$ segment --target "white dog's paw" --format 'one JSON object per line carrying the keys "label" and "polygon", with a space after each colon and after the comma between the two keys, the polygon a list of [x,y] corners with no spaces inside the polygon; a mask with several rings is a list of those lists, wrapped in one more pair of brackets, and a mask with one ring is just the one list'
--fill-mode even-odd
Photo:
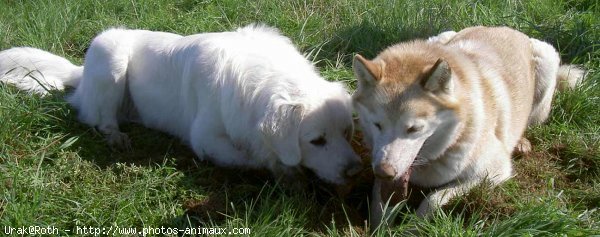
{"label": "white dog's paw", "polygon": [[107,142],[111,148],[112,149],[123,151],[132,151],[132,148],[130,140],[127,134],[121,132],[115,131],[108,134],[106,134],[106,138]]}

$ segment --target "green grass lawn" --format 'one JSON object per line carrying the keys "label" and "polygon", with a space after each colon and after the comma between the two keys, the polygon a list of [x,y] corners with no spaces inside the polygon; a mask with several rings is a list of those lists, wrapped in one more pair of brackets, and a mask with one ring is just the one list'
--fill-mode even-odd
{"label": "green grass lawn", "polygon": [[[467,196],[454,201],[430,220],[417,219],[410,208],[399,207],[395,225],[381,228],[375,235],[473,236],[587,236],[600,233],[600,14],[600,4],[597,0],[463,1],[322,0],[317,1],[234,0],[112,1],[91,0],[87,1],[47,0],[32,1],[4,0],[0,2],[0,50],[18,46],[32,46],[64,56],[79,65],[92,38],[101,31],[110,27],[138,28],[188,34],[201,32],[230,30],[253,22],[261,22],[277,27],[317,64],[324,78],[354,84],[350,61],[356,52],[371,58],[387,46],[400,41],[431,36],[445,30],[455,30],[474,25],[506,25],[548,42],[558,49],[564,62],[582,65],[590,71],[584,84],[575,90],[557,94],[552,114],[547,124],[529,129],[526,134],[534,146],[533,153],[514,158],[515,178],[496,188],[478,187]],[[305,187],[289,188],[263,171],[220,169],[209,163],[195,161],[193,153],[176,138],[133,124],[123,125],[132,140],[134,151],[123,153],[111,151],[100,135],[76,120],[76,113],[63,99],[64,93],[58,92],[47,98],[30,96],[7,85],[0,85],[0,227],[0,236],[7,226],[55,226],[61,235],[73,235],[76,227],[193,227],[250,228],[253,236],[315,235],[320,236],[363,236],[369,234],[367,200],[370,192],[368,174],[348,195],[339,195],[327,185],[307,178]]]}

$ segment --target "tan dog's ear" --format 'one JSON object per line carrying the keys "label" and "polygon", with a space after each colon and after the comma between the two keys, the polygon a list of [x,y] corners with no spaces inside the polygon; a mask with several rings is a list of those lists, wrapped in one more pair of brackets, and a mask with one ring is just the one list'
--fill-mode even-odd
{"label": "tan dog's ear", "polygon": [[374,85],[381,79],[384,65],[376,63],[372,61],[366,59],[359,54],[354,57],[353,64],[353,69],[358,82],[358,91],[365,89]]}
{"label": "tan dog's ear", "polygon": [[445,60],[440,58],[436,62],[433,67],[429,71],[425,79],[422,84],[425,90],[429,91],[436,94],[444,93],[445,94],[451,94],[453,88],[452,73],[451,69],[449,65]]}
{"label": "tan dog's ear", "polygon": [[300,124],[302,120],[304,112],[304,108],[302,104],[290,102],[284,99],[277,99],[272,104],[259,125],[265,142],[269,146],[273,149],[281,162],[288,166],[297,166],[301,161],[300,141],[299,136]]}

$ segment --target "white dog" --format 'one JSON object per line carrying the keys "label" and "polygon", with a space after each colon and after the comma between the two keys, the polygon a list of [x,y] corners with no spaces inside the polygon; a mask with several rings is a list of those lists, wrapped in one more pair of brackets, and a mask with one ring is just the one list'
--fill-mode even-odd
{"label": "white dog", "polygon": [[110,29],[98,35],[90,45],[83,67],[75,66],[65,59],[41,50],[30,48],[14,48],[0,52],[0,76],[2,81],[13,84],[22,89],[42,94],[48,89],[63,89],[65,85],[77,88],[67,101],[79,111],[79,119],[105,134],[110,144],[126,148],[130,147],[128,137],[119,131],[119,121],[132,120],[176,136],[187,142],[201,159],[207,158],[221,166],[265,167],[278,174],[287,174],[299,166],[307,167],[324,180],[339,184],[360,171],[362,166],[359,159],[348,142],[353,132],[351,99],[343,84],[325,81],[306,58],[302,56],[289,40],[275,29],[264,26],[250,25],[234,32],[208,33],[187,36],[142,30]]}

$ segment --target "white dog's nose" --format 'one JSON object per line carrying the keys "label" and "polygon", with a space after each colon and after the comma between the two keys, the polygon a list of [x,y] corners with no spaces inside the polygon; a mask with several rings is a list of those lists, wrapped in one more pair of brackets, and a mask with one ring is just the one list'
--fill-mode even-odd
{"label": "white dog's nose", "polygon": [[392,179],[396,176],[396,172],[394,168],[390,165],[387,163],[381,163],[377,165],[376,165],[373,167],[374,175],[379,178],[382,179]]}
{"label": "white dog's nose", "polygon": [[362,163],[360,162],[354,162],[356,163],[352,163],[346,168],[345,173],[346,177],[353,177],[357,175],[362,171],[363,167]]}

